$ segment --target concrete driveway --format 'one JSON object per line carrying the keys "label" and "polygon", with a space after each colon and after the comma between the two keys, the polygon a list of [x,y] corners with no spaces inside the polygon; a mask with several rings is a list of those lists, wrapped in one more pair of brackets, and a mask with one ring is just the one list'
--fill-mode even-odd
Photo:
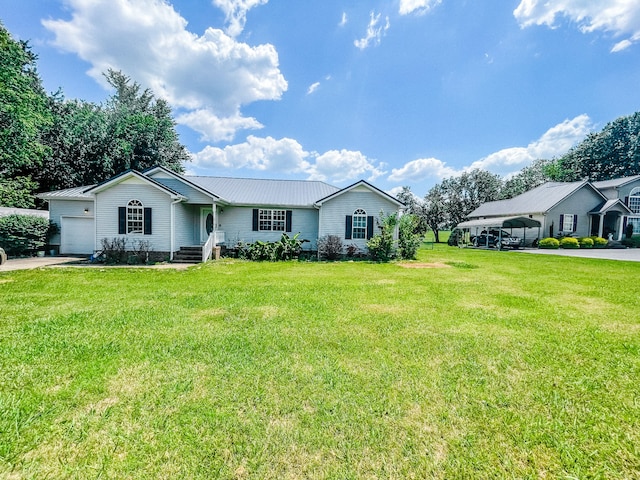
{"label": "concrete driveway", "polygon": [[514,250],[514,252],[549,255],[602,259],[627,261],[640,262],[640,248],[633,248],[629,249],[559,249],[555,250],[541,249],[532,249]]}
{"label": "concrete driveway", "polygon": [[48,256],[43,257],[31,257],[11,259],[7,260],[4,264],[0,265],[0,272],[7,271],[11,271],[37,268],[54,265],[58,265],[72,263],[76,263],[87,258],[85,257],[49,256]]}

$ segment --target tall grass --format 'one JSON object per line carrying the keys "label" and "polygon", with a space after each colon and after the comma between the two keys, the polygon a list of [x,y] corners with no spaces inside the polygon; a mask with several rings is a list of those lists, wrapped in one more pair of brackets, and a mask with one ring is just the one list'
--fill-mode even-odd
{"label": "tall grass", "polygon": [[94,268],[56,268],[0,274],[0,478],[638,478],[640,474],[640,322],[636,313],[640,299],[634,280],[640,273],[640,264],[459,249],[440,245],[420,252],[417,268],[362,262],[326,263],[254,263],[224,260],[182,271]]}

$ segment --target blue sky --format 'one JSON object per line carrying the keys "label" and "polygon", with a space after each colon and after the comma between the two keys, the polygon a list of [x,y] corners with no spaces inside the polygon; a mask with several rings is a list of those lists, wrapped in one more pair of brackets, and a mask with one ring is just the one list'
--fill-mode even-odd
{"label": "blue sky", "polygon": [[537,159],[561,155],[587,135],[618,117],[640,110],[640,2],[633,0],[433,0],[352,1],[321,0],[0,0],[0,20],[16,39],[28,40],[39,57],[39,71],[48,92],[61,88],[67,97],[102,102],[110,94],[100,73],[114,67],[171,102],[182,140],[194,158],[185,168],[195,174],[246,177],[319,179],[342,187],[363,178],[391,192],[406,184],[420,197],[441,180],[476,166],[507,177]]}

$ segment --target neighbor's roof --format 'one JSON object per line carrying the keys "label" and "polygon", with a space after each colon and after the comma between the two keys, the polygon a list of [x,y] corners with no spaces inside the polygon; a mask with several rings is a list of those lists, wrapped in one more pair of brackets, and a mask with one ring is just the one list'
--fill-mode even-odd
{"label": "neighbor's roof", "polygon": [[46,200],[54,200],[58,199],[62,200],[75,199],[89,200],[93,200],[93,196],[84,192],[89,189],[94,187],[96,185],[90,185],[88,186],[84,186],[76,187],[43,193],[36,195],[39,198]]}
{"label": "neighbor's roof", "polygon": [[619,187],[637,180],[640,179],[640,175],[635,175],[633,176],[623,177],[609,180],[601,181],[597,181],[591,182],[595,187],[599,189],[614,188]]}
{"label": "neighbor's roof", "polygon": [[223,201],[237,205],[257,205],[303,207],[311,207],[318,200],[336,192],[340,189],[321,181],[289,180],[275,180],[217,177],[191,176],[184,176],[187,180],[220,197]]}
{"label": "neighbor's roof", "polygon": [[28,209],[9,207],[0,207],[0,217],[12,215],[26,215],[37,216],[45,218],[49,218],[49,211],[44,210]]}
{"label": "neighbor's roof", "polygon": [[564,199],[586,185],[589,185],[587,181],[564,183],[562,182],[548,182],[511,199],[484,203],[468,215],[468,217],[507,216],[526,215],[534,213],[544,213],[548,211]]}

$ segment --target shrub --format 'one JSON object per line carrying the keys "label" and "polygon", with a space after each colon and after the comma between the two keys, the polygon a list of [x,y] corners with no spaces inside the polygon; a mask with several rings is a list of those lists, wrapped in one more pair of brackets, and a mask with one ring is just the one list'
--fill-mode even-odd
{"label": "shrub", "polygon": [[591,236],[593,237],[589,237],[593,240],[594,246],[594,248],[605,248],[609,242],[604,238],[596,236]]}
{"label": "shrub", "polygon": [[543,249],[558,249],[559,247],[560,242],[556,239],[551,237],[541,239],[538,244],[538,248]]}
{"label": "shrub", "polygon": [[571,237],[565,237],[561,239],[559,243],[561,248],[566,249],[576,249],[581,248],[579,244],[578,239]]}
{"label": "shrub", "polygon": [[351,244],[346,247],[346,256],[349,258],[353,258],[362,256],[362,252],[360,248],[355,244]]}
{"label": "shrub", "polygon": [[395,227],[398,223],[398,217],[396,213],[385,215],[381,211],[379,219],[379,226],[381,233],[375,235],[367,242],[367,246],[370,256],[373,260],[385,262],[393,259],[396,255],[396,249],[394,243],[393,235]]}
{"label": "shrub", "polygon": [[337,260],[341,257],[343,249],[343,244],[342,240],[339,236],[333,235],[328,235],[323,237],[318,240],[318,252],[319,258],[332,261]]}
{"label": "shrub", "polygon": [[415,259],[418,250],[423,241],[424,235],[416,233],[420,221],[417,216],[410,214],[401,216],[398,224],[399,226],[398,249],[400,258],[405,259]]}
{"label": "shrub", "polygon": [[19,255],[32,252],[41,248],[45,245],[50,232],[53,228],[48,219],[39,216],[14,214],[0,218],[0,243],[5,249],[7,254],[12,255]]}
{"label": "shrub", "polygon": [[625,236],[630,239],[633,235],[634,231],[634,227],[633,223],[628,223],[625,230]]}
{"label": "shrub", "polygon": [[593,244],[594,244],[593,240],[589,237],[583,237],[578,239],[579,244],[580,248],[583,248],[588,249],[593,248]]}
{"label": "shrub", "polygon": [[633,236],[630,238],[625,238],[621,240],[621,244],[629,248],[640,248],[640,236],[636,235],[637,236]]}
{"label": "shrub", "polygon": [[101,257],[107,264],[117,264],[124,263],[126,259],[126,246],[127,240],[123,237],[115,237],[111,240],[104,238],[101,241],[102,250]]}
{"label": "shrub", "polygon": [[238,258],[242,258],[257,261],[273,261],[290,260],[298,257],[302,250],[302,244],[309,241],[299,239],[299,232],[294,237],[290,237],[284,232],[279,241],[273,242],[258,241],[251,243],[238,242],[236,246]]}

